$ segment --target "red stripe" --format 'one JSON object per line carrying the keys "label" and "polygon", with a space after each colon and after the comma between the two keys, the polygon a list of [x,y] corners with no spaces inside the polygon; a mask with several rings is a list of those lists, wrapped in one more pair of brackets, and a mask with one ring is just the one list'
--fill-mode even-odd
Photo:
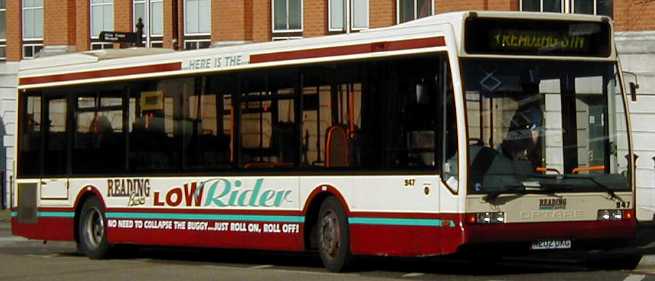
{"label": "red stripe", "polygon": [[398,213],[376,212],[352,212],[348,215],[351,217],[359,217],[382,218],[399,218],[422,219],[437,219],[460,220],[460,214],[435,213]]}
{"label": "red stripe", "polygon": [[74,240],[74,220],[71,218],[38,218],[38,223],[30,224],[26,224],[18,223],[16,218],[12,218],[11,221],[13,235],[21,236],[32,239],[56,241],[69,241]]}
{"label": "red stripe", "polygon": [[278,61],[303,59],[325,57],[360,54],[380,52],[434,47],[445,46],[445,42],[444,37],[434,37],[430,38],[413,39],[394,41],[387,41],[354,45],[311,49],[263,54],[253,55],[250,56],[250,63],[258,63]]}
{"label": "red stripe", "polygon": [[632,220],[627,220],[623,221],[600,221],[560,222],[522,223],[493,224],[483,225],[465,225],[464,230],[467,243],[497,242],[506,241],[530,241],[544,239],[616,239],[616,238],[628,240],[634,238],[636,233],[636,221]]}
{"label": "red stripe", "polygon": [[[299,232],[295,233],[257,233],[226,231],[203,231],[181,230],[157,230],[109,228],[107,233],[108,239],[111,243],[168,246],[205,247],[222,248],[255,249],[277,250],[290,251],[304,251],[303,236],[303,225],[299,224]],[[256,223],[262,230],[264,223]]]}
{"label": "red stripe", "polygon": [[440,227],[442,228],[410,226],[374,225],[350,225],[351,239],[351,249],[354,254],[362,255],[405,256],[431,256],[448,254],[456,252],[458,247],[462,242],[461,228]]}
{"label": "red stripe", "polygon": [[170,63],[150,65],[113,69],[81,72],[33,77],[19,78],[19,85],[25,85],[47,83],[69,81],[75,80],[103,78],[107,77],[122,76],[141,74],[161,72],[174,71],[181,70],[181,62],[174,63]]}

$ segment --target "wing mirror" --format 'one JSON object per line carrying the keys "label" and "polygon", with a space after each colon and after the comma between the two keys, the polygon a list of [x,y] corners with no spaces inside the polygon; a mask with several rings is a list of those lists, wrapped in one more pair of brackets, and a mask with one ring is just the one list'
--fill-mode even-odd
{"label": "wing mirror", "polygon": [[633,102],[637,100],[637,91],[639,88],[638,77],[636,73],[632,72],[624,71],[624,77],[627,75],[634,77],[634,81],[632,81],[628,82],[629,89],[629,93],[631,97],[631,101],[633,101]]}

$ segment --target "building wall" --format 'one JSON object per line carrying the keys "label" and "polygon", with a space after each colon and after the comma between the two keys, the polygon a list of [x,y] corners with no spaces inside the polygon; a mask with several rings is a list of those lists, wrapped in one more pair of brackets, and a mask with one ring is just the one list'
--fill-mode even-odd
{"label": "building wall", "polygon": [[6,49],[7,61],[16,61],[20,60],[22,54],[21,47],[22,30],[21,11],[20,1],[6,1],[6,8],[7,9],[6,16],[6,20],[8,24],[6,24],[7,47]]}
{"label": "building wall", "polygon": [[[623,70],[637,74],[639,85],[637,101],[629,103],[632,125],[635,152],[638,156],[637,167],[637,183],[638,191],[637,196],[638,216],[639,220],[651,220],[655,211],[655,145],[652,141],[655,136],[655,113],[653,109],[655,105],[655,61],[655,31],[644,31],[636,32],[616,32],[616,41],[619,52]],[[633,75],[624,75],[627,81],[635,82]]]}
{"label": "building wall", "polygon": [[44,45],[62,45],[67,46],[75,44],[74,40],[76,33],[76,27],[75,0],[62,0],[58,1],[44,1],[44,9],[51,13],[63,16],[49,16],[44,18]]}
{"label": "building wall", "polygon": [[216,14],[216,16],[212,17],[212,42],[223,41],[248,41],[248,37],[246,33],[246,5],[245,1],[221,0],[214,0],[212,3],[212,14]]}
{"label": "building wall", "polygon": [[[90,9],[90,4],[89,0],[76,0],[76,12],[75,10],[76,18],[75,20],[76,24],[76,30],[75,43],[77,51],[83,51],[89,49],[90,41],[90,25],[89,21]],[[44,14],[48,14],[47,12]]]}
{"label": "building wall", "polygon": [[[254,41],[258,42],[271,40],[271,0],[246,0],[240,1],[212,0],[212,33],[211,38],[213,42],[230,41]],[[45,24],[44,29],[44,44],[75,46],[72,50],[83,51],[89,49],[89,0],[60,0],[56,1],[44,1]],[[614,0],[614,18],[617,31],[632,31],[655,30],[655,1],[633,0]],[[434,0],[435,12],[440,13],[465,10],[519,10],[519,0]],[[328,14],[328,0],[303,0],[304,30],[302,37],[313,37],[327,34]],[[164,0],[164,47],[173,48],[173,38],[182,38],[184,27],[184,0]],[[7,21],[15,24],[7,24],[7,56],[9,61],[18,61],[21,57],[21,11],[20,0],[7,1]],[[374,28],[389,26],[396,23],[397,0],[369,0],[369,27]],[[114,0],[115,24],[115,31],[132,31],[135,23],[132,18],[132,0]],[[173,10],[172,6],[175,1],[178,6],[178,36],[174,36]]]}
{"label": "building wall", "polygon": [[369,27],[373,28],[377,28],[381,27],[390,26],[396,23],[396,5],[395,0],[369,0]]}
{"label": "building wall", "polygon": [[655,30],[655,1],[635,0],[624,0],[622,1],[614,0],[614,22],[616,31],[634,31]]}
{"label": "building wall", "polygon": [[271,20],[271,0],[252,0],[252,20],[251,18],[252,26],[252,41],[258,42],[269,41],[271,40],[271,33],[272,29]]}

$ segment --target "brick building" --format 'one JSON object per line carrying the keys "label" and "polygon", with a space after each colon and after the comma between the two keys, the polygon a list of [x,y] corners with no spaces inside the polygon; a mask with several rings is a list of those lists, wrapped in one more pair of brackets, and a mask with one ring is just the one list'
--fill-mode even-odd
{"label": "brick building", "polygon": [[[183,50],[275,40],[284,40],[349,32],[388,26],[439,13],[461,10],[499,10],[599,14],[614,18],[617,35],[617,43],[624,62],[623,69],[637,73],[641,84],[641,99],[632,106],[638,115],[649,116],[648,108],[655,106],[655,31],[655,0],[239,0],[0,0],[0,88],[0,139],[4,161],[0,158],[0,170],[11,170],[14,147],[16,75],[19,61],[36,57],[98,49],[126,47],[118,44],[100,42],[97,37],[101,31],[134,31],[139,17],[144,23],[144,43],[148,46]],[[640,185],[655,189],[655,159],[655,144],[649,144],[645,139],[655,135],[655,129],[635,121],[637,145],[640,155]],[[641,197],[655,202],[655,192],[649,192]]]}

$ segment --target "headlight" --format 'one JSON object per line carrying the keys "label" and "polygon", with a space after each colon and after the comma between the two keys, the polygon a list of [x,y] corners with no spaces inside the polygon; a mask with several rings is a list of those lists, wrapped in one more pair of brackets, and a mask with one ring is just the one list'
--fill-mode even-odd
{"label": "headlight", "polygon": [[631,211],[631,210],[609,209],[601,209],[603,210],[598,210],[598,214],[597,219],[603,221],[612,221],[626,219],[630,219],[633,217],[632,216],[631,212],[623,212],[626,211]]}
{"label": "headlight", "polygon": [[473,213],[467,214],[467,220],[466,218],[467,223],[472,224],[492,224],[505,223],[505,219],[504,212],[483,212],[481,213]]}

